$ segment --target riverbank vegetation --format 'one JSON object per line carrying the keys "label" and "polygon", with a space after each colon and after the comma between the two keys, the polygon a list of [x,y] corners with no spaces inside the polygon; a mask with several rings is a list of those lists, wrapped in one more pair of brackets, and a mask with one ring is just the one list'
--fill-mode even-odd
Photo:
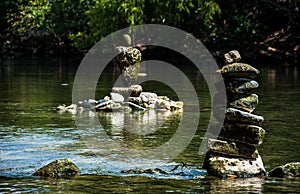
{"label": "riverbank vegetation", "polygon": [[103,37],[117,30],[133,25],[153,23],[170,25],[191,33],[197,38],[202,41],[209,50],[215,53],[236,49],[248,57],[259,56],[266,56],[284,60],[294,60],[300,57],[300,0],[247,0],[243,1],[231,0],[227,1],[215,0],[168,0],[164,1],[154,0],[118,0],[114,1],[106,0],[2,0],[0,4],[1,10],[0,22],[1,28],[1,39],[0,46],[2,55],[76,55],[84,53]]}

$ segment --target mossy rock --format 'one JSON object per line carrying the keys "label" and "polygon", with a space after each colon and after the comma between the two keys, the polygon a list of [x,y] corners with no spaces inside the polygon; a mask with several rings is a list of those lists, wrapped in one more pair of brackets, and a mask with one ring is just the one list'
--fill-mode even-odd
{"label": "mossy rock", "polygon": [[249,78],[253,79],[253,78],[257,77],[257,75],[261,72],[255,68],[248,64],[242,63],[234,63],[232,64],[227,65],[223,66],[220,70],[217,71],[220,72],[223,76],[225,78],[237,77],[241,78],[241,77],[245,78]]}
{"label": "mossy rock", "polygon": [[68,177],[76,175],[80,172],[80,170],[74,163],[67,159],[58,159],[44,166],[38,170],[33,173],[34,176],[49,177]]}
{"label": "mossy rock", "polygon": [[279,166],[273,169],[269,172],[269,176],[272,177],[278,177],[282,178],[287,177],[300,177],[300,162],[291,162],[293,163],[288,163],[284,165]]}
{"label": "mossy rock", "polygon": [[261,126],[264,120],[265,119],[261,116],[256,115],[243,111],[233,108],[228,108],[225,112],[225,121],[227,121],[233,123],[243,123],[253,125]]}
{"label": "mossy rock", "polygon": [[233,101],[228,101],[228,106],[234,108],[245,111],[251,113],[254,111],[258,103],[258,96],[255,94],[251,94],[243,98],[237,99]]}
{"label": "mossy rock", "polygon": [[261,158],[259,154],[258,154],[257,158],[253,159],[238,158],[234,158],[228,157],[221,155],[208,152],[205,158],[203,168],[207,169],[208,175],[220,177],[220,178],[233,177],[231,176],[242,178],[258,176],[262,176],[266,175],[266,172]]}
{"label": "mossy rock", "polygon": [[257,158],[258,154],[258,152],[255,146],[248,144],[247,144],[240,142],[235,142],[231,140],[209,139],[208,140],[208,148],[211,153],[215,153],[225,155],[223,156],[237,157],[241,157],[246,158],[253,159]]}
{"label": "mossy rock", "polygon": [[226,139],[230,139],[235,141],[242,142],[254,145],[260,145],[263,141],[265,134],[265,130],[261,127],[255,125],[251,125],[236,123],[224,123],[221,131],[219,135],[219,137]]}
{"label": "mossy rock", "polygon": [[226,87],[226,91],[230,94],[243,94],[248,92],[254,89],[259,87],[259,83],[254,80],[249,79],[245,78],[236,78],[232,79],[226,80],[226,84],[225,82]]}

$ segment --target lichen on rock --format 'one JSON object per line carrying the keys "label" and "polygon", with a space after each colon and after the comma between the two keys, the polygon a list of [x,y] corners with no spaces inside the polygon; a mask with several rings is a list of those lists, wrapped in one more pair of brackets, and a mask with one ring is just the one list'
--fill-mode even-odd
{"label": "lichen on rock", "polygon": [[300,162],[294,162],[290,163],[287,163],[287,164],[276,167],[269,172],[269,176],[272,177],[278,177],[282,178],[287,177],[300,177]]}
{"label": "lichen on rock", "polygon": [[68,177],[76,175],[80,172],[80,170],[74,163],[67,159],[58,159],[42,167],[33,173],[34,176],[49,177]]}

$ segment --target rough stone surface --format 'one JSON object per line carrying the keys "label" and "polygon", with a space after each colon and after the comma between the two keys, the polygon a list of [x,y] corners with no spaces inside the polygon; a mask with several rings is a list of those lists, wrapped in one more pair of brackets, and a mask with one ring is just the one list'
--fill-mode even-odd
{"label": "rough stone surface", "polygon": [[240,123],[244,123],[249,124],[261,126],[264,120],[265,119],[261,116],[256,115],[243,111],[233,108],[228,108],[225,113],[225,120],[232,122]]}
{"label": "rough stone surface", "polygon": [[249,96],[243,97],[239,99],[229,102],[228,101],[228,106],[234,108],[242,110],[250,113],[254,111],[258,103],[258,96],[255,94],[250,94]]}
{"label": "rough stone surface", "polygon": [[259,87],[259,84],[255,81],[250,79],[244,78],[236,78],[232,79],[226,80],[226,91],[230,93],[237,94],[241,94],[246,93],[252,90]]}
{"label": "rough stone surface", "polygon": [[142,86],[138,85],[132,85],[129,87],[113,87],[112,89],[112,93],[118,93],[124,97],[126,100],[129,97],[139,97],[142,91]]}
{"label": "rough stone surface", "polygon": [[224,54],[224,57],[225,63],[229,64],[232,63],[237,62],[241,60],[241,57],[238,51],[237,50],[233,50],[229,52]]}
{"label": "rough stone surface", "polygon": [[203,168],[207,169],[208,174],[212,176],[216,176],[218,177],[225,178],[231,175],[234,175],[238,177],[243,177],[262,176],[266,175],[266,172],[261,158],[259,154],[258,154],[257,158],[253,159],[235,158],[224,157],[224,156],[212,153],[208,153],[205,159]]}
{"label": "rough stone surface", "polygon": [[143,92],[140,94],[140,98],[141,98],[143,102],[156,101],[157,97],[157,94],[156,93],[148,92]]}
{"label": "rough stone surface", "polygon": [[33,173],[34,176],[49,177],[65,177],[77,175],[80,171],[80,169],[72,162],[67,159],[58,159],[44,166],[38,170]]}
{"label": "rough stone surface", "polygon": [[112,92],[110,94],[112,101],[119,103],[125,102],[124,101],[125,99],[124,98],[121,94]]}
{"label": "rough stone surface", "polygon": [[208,148],[211,153],[216,153],[221,154],[224,156],[236,157],[251,158],[256,158],[258,155],[258,153],[255,146],[250,145],[242,143],[230,141],[221,140],[213,139],[209,139],[208,142]]}
{"label": "rough stone surface", "polygon": [[135,81],[138,79],[138,75],[140,67],[141,58],[142,58],[141,52],[137,49],[132,47],[126,47],[120,46],[116,48],[116,50],[121,53],[119,53],[114,61],[114,62],[118,64],[119,67],[122,72],[121,78],[125,86],[129,86]]}
{"label": "rough stone surface", "polygon": [[264,129],[260,127],[255,125],[251,125],[236,123],[224,123],[221,131],[219,135],[219,137],[226,138],[224,139],[229,139],[250,144],[256,145],[260,145],[263,141],[265,133],[265,131]]}
{"label": "rough stone surface", "polygon": [[288,163],[284,165],[280,166],[277,167],[273,169],[269,172],[269,176],[272,177],[278,177],[282,178],[287,177],[300,177],[300,162],[291,162],[293,163]]}
{"label": "rough stone surface", "polygon": [[227,65],[223,66],[220,70],[217,71],[219,72],[226,78],[230,77],[241,78],[241,77],[246,78],[254,78],[259,74],[259,70],[258,70],[250,65],[243,63],[234,63],[232,64]]}

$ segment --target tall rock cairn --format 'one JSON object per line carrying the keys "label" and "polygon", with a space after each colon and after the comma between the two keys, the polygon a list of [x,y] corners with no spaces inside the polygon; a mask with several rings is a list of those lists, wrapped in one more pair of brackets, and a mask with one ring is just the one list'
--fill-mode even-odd
{"label": "tall rock cairn", "polygon": [[121,44],[126,46],[119,46],[115,47],[115,49],[118,54],[113,60],[113,63],[117,65],[120,69],[122,74],[121,75],[121,79],[125,87],[129,87],[137,81],[140,68],[140,64],[142,57],[142,55],[140,51],[137,47],[132,47],[132,42],[131,38],[128,34],[124,34],[122,38],[121,39]]}
{"label": "tall rock cairn", "polygon": [[[203,167],[207,170],[209,175],[216,176],[223,178],[230,177],[242,177],[263,176],[266,172],[261,158],[256,147],[261,144],[264,138],[265,130],[261,128],[264,118],[252,113],[255,109],[258,102],[258,96],[251,91],[260,85],[254,80],[260,72],[257,69],[245,63],[239,63],[241,58],[239,52],[235,50],[224,55],[225,61],[226,64],[217,72],[221,73],[224,79],[227,97],[227,106],[225,112],[225,119],[220,133],[217,139],[208,139],[208,147],[209,151],[206,154]],[[216,120],[221,121],[217,114],[213,114]]]}

